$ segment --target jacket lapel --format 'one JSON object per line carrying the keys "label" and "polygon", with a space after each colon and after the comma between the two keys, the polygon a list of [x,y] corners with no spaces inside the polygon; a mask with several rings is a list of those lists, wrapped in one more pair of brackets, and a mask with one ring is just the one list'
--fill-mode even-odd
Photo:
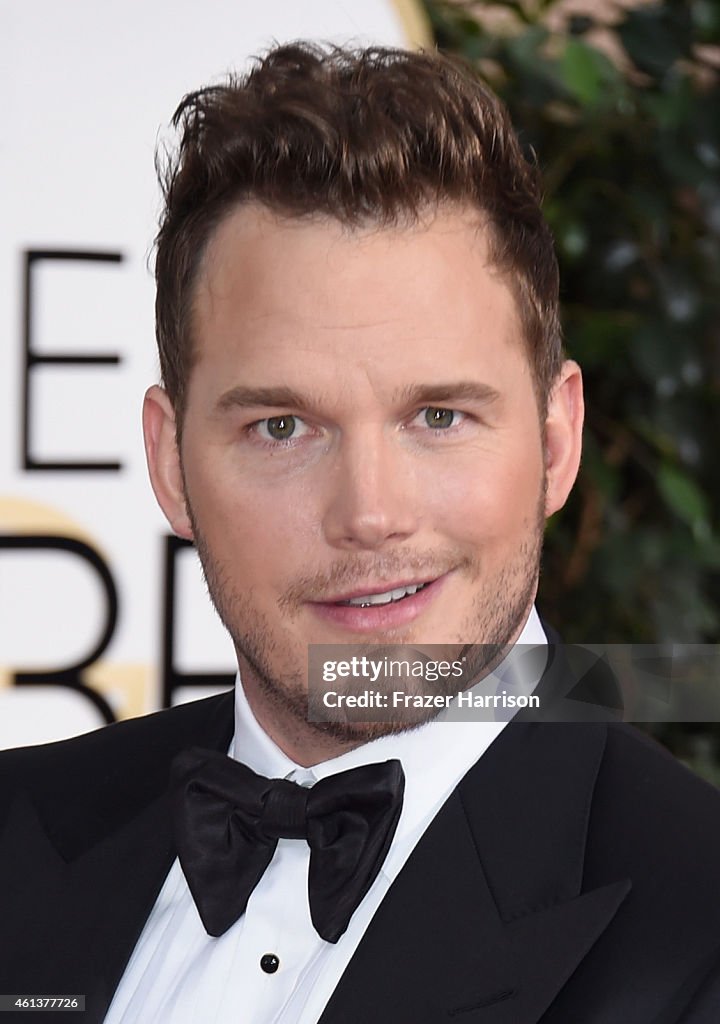
{"label": "jacket lapel", "polygon": [[[111,745],[105,748],[103,761],[84,760],[85,773],[96,772],[96,778],[87,779],[73,806],[38,808],[27,794],[15,801],[0,843],[0,877],[4,888],[2,917],[12,929],[7,935],[0,921],[0,983],[13,985],[0,990],[86,994],[86,1011],[82,1018],[89,1024],[102,1021],[126,965],[175,856],[167,775],[171,758],[184,747],[197,743],[211,749],[226,750],[233,732],[232,694],[225,694],[169,719],[165,733],[153,732],[151,749],[144,743],[144,730],[136,725],[137,747],[125,744],[117,779],[107,782],[113,770]],[[51,943],[52,953],[48,958],[47,934],[63,936],[63,943]]]}
{"label": "jacket lapel", "polygon": [[580,891],[591,796],[605,740],[605,726],[511,723],[460,784],[423,837],[383,901],[321,1018],[321,1024],[359,1024],[368,1020],[391,1024],[403,1019],[422,1024],[453,1018],[464,1024],[535,1024],[615,915],[631,886],[625,878],[586,893]]}

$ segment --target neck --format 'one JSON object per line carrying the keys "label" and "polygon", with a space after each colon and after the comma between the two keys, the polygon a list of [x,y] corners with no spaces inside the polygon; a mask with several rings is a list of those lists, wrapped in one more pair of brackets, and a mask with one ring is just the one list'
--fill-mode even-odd
{"label": "neck", "polygon": [[349,737],[344,740],[315,729],[307,720],[276,697],[268,693],[247,661],[240,654],[238,660],[244,693],[253,715],[265,733],[289,758],[302,767],[309,767],[338,756],[361,745],[367,740],[361,737]]}

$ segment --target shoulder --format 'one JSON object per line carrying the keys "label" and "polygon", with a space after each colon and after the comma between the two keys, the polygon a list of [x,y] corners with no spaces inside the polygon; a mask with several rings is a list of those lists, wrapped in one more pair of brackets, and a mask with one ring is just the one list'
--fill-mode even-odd
{"label": "shoulder", "polygon": [[720,878],[720,792],[675,759],[661,745],[631,726],[616,724],[607,726],[607,738],[595,785],[588,821],[584,885],[600,885],[624,875],[633,881],[626,911],[629,920],[637,917],[636,941],[649,943],[659,941],[648,926],[675,928],[674,944],[712,948],[717,944],[720,916],[715,909]]}
{"label": "shoulder", "polygon": [[595,813],[612,816],[619,824],[624,820],[634,823],[632,833],[638,833],[640,825],[650,829],[649,839],[661,828],[665,846],[670,846],[683,835],[683,830],[696,831],[701,828],[706,841],[720,842],[720,791],[681,763],[656,741],[635,727],[620,723],[607,724],[607,737],[598,773],[593,802]]}
{"label": "shoulder", "polygon": [[180,750],[193,745],[221,745],[232,736],[232,692],[219,695],[110,725],[68,740],[0,752],[0,814],[19,792],[29,795],[34,803],[51,805],[55,800],[65,800],[68,796],[99,789],[128,788],[134,779],[144,778],[149,786],[163,787],[169,763]]}

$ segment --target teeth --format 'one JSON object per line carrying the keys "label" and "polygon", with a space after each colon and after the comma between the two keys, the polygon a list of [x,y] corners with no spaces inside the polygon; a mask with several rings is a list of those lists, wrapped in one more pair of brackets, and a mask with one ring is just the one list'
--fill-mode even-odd
{"label": "teeth", "polygon": [[376,605],[382,605],[400,600],[405,597],[414,594],[423,588],[427,584],[419,584],[399,588],[378,594],[365,595],[345,601],[339,602],[340,604],[350,606],[366,607]]}

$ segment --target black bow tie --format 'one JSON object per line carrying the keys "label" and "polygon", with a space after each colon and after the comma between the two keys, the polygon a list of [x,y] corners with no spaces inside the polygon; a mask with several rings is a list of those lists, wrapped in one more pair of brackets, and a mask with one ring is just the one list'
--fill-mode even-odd
{"label": "black bow tie", "polygon": [[244,912],[251,894],[272,859],[279,838],[306,839],[311,849],[308,886],[311,917],[316,931],[326,941],[335,943],[345,931],[352,915],[374,881],[387,854],[400,817],[405,777],[397,759],[359,767],[322,779],[309,789],[285,780],[267,780],[239,762],[216,752],[194,748],[174,758],[173,777],[175,788],[175,833],[181,865],[205,929],[212,936],[221,936]]}

